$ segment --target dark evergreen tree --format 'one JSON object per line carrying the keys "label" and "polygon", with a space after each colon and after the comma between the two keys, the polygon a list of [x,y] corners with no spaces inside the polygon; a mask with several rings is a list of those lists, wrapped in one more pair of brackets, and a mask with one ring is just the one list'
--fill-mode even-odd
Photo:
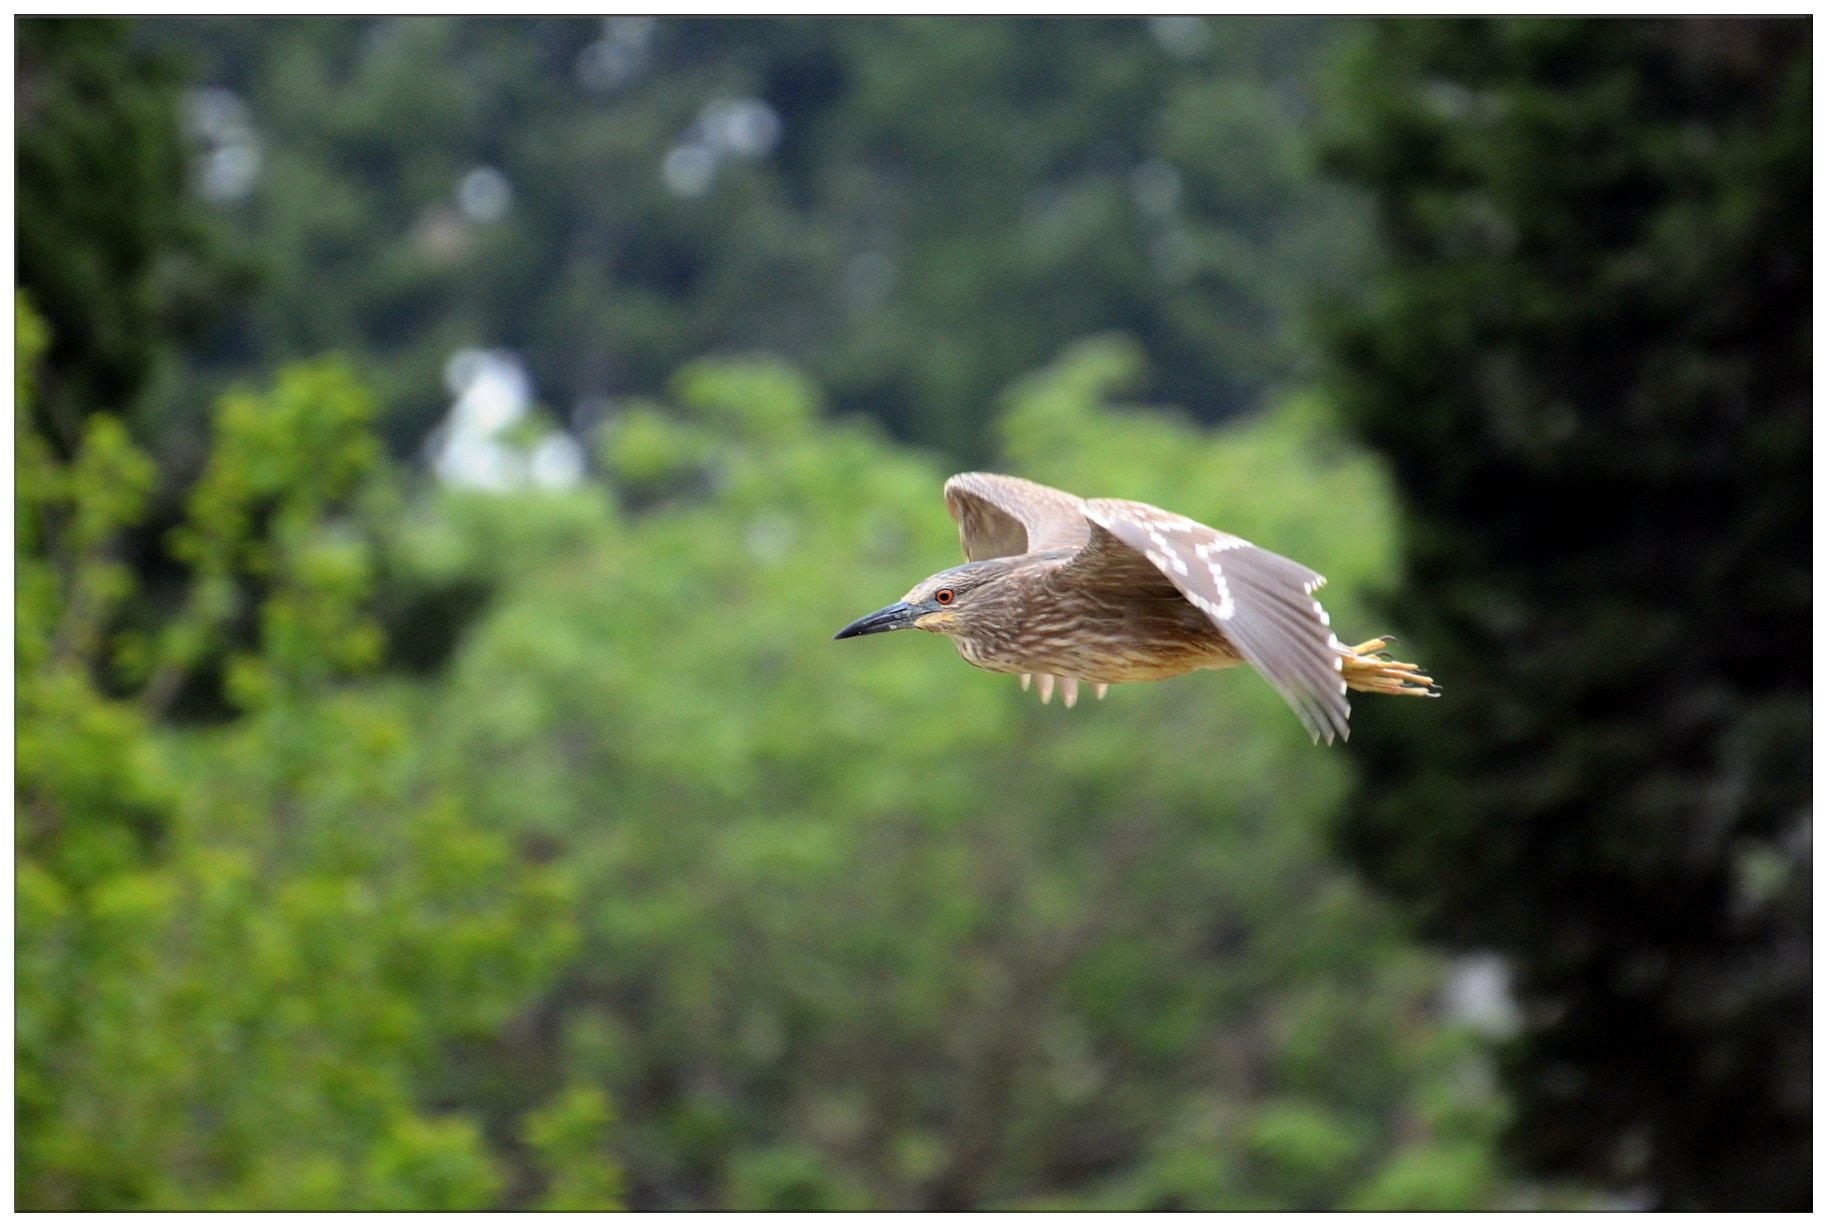
{"label": "dark evergreen tree", "polygon": [[195,334],[227,296],[246,284],[246,272],[221,257],[185,188],[186,162],[179,121],[180,74],[175,60],[130,49],[127,23],[119,20],[22,18],[16,21],[16,203],[17,279],[48,324],[52,341],[42,370],[38,411],[49,437],[65,456],[74,451],[84,416],[99,409],[121,412],[133,409],[154,370],[160,345]]}
{"label": "dark evergreen tree", "polygon": [[1365,784],[1342,833],[1351,855],[1447,943],[1499,949],[1513,961],[1525,1023],[1509,1054],[1508,1080],[1518,1108],[1510,1152],[1530,1170],[1632,1188],[1661,1208],[1803,1209],[1810,1205],[1810,735],[1811,67],[1808,20],[1548,21],[1383,22],[1354,54],[1330,143],[1335,166],[1374,193],[1389,254],[1372,306],[1333,312],[1328,331],[1337,389],[1355,431],[1392,461],[1405,505],[1406,583],[1389,605],[1445,688],[1439,704],[1365,704],[1353,723]]}

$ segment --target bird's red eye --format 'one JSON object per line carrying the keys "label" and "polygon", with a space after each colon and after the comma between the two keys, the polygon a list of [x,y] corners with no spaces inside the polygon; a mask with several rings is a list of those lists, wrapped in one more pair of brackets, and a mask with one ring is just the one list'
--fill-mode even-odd
{"label": "bird's red eye", "polygon": [[934,594],[934,598],[937,603],[941,605],[948,605],[953,602],[955,594],[951,589],[941,589]]}

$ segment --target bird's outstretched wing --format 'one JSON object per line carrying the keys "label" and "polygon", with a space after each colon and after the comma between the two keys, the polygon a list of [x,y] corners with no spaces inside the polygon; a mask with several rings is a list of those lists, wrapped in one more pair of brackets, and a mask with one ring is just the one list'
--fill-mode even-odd
{"label": "bird's outstretched wing", "polygon": [[1348,737],[1349,707],[1341,664],[1343,647],[1331,631],[1328,617],[1313,595],[1325,578],[1293,561],[1179,515],[1128,500],[1096,499],[1081,501],[1082,514],[1092,527],[1089,540],[1068,566],[1081,583],[1132,585],[1142,558],[1212,620],[1236,648],[1282,695],[1314,738]]}
{"label": "bird's outstretched wing", "polygon": [[948,509],[960,527],[961,542],[967,562],[1063,548],[1081,548],[1089,538],[1090,527],[1085,516],[1083,500],[1059,490],[1015,477],[984,473],[964,473],[951,477],[943,488]]}

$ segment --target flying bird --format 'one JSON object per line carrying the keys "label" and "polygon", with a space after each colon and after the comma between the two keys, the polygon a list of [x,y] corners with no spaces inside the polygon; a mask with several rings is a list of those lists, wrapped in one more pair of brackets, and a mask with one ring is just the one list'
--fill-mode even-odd
{"label": "flying bird", "polygon": [[964,472],[943,487],[947,507],[959,527],[966,563],[922,580],[898,602],[845,626],[836,639],[914,628],[949,636],[965,661],[988,671],[1019,675],[1024,689],[1037,677],[1041,702],[1049,702],[1057,679],[1066,707],[1075,705],[1080,681],[1092,683],[1100,700],[1112,683],[1159,680],[1199,669],[1221,669],[1248,662],[1269,681],[1295,712],[1315,741],[1349,737],[1347,691],[1437,697],[1432,679],[1384,651],[1391,635],[1347,647],[1332,632],[1328,615],[1313,595],[1326,579],[1304,566],[1231,535],[1141,502],[1082,498],[1013,476]]}

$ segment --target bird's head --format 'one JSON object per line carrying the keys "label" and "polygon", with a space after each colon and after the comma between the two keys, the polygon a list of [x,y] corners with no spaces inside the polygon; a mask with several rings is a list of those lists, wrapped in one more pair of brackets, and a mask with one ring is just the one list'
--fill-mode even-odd
{"label": "bird's head", "polygon": [[914,628],[942,634],[956,634],[970,622],[973,612],[980,612],[996,582],[1009,574],[1014,559],[1000,558],[968,563],[934,575],[918,584],[899,601],[853,622],[838,632],[833,638],[840,639],[889,631]]}

